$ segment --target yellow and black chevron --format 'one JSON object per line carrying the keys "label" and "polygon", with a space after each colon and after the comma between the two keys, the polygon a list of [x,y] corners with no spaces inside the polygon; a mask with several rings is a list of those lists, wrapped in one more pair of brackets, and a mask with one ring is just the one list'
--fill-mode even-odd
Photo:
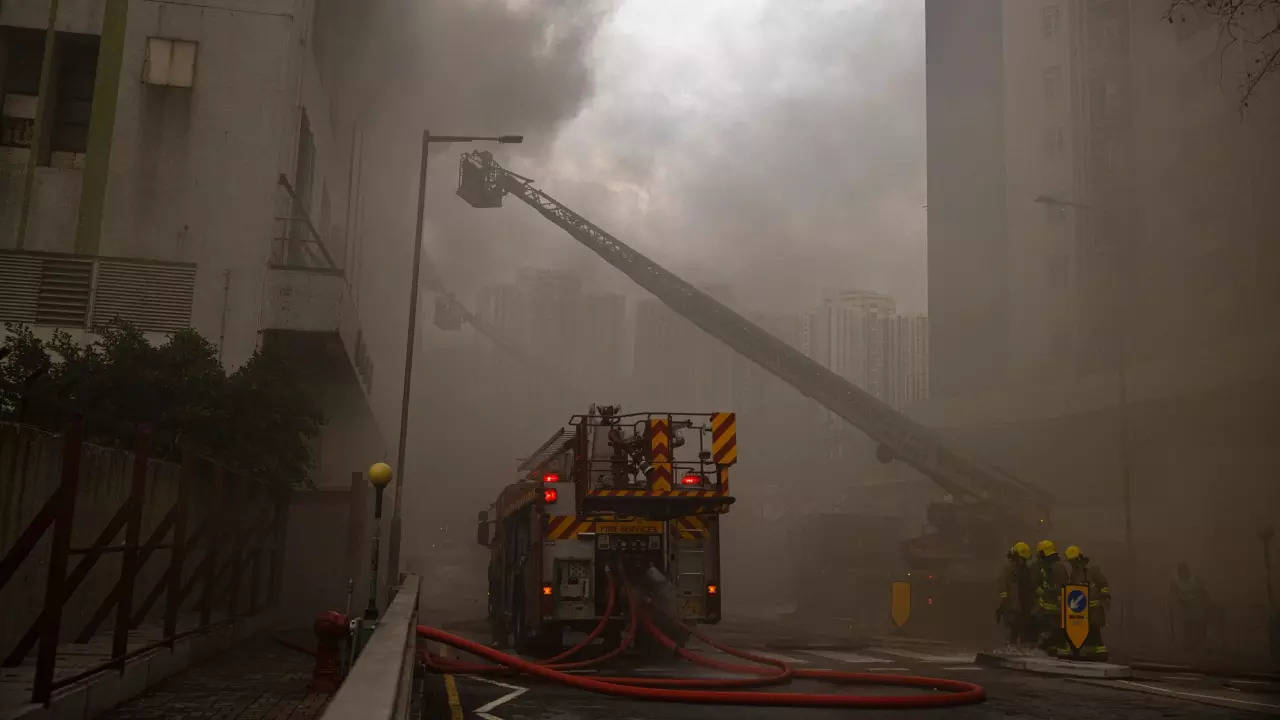
{"label": "yellow and black chevron", "polygon": [[712,456],[715,463],[719,465],[730,465],[735,463],[737,459],[736,434],[736,414],[731,412],[713,413],[711,420],[712,432]]}
{"label": "yellow and black chevron", "polygon": [[672,489],[672,470],[671,455],[670,422],[668,418],[651,418],[649,422],[650,438],[650,455],[652,466],[650,488],[650,494],[668,494]]}

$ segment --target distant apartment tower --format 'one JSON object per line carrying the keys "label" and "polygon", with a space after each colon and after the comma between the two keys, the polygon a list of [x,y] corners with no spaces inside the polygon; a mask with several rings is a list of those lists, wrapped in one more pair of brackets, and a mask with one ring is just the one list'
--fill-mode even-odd
{"label": "distant apartment tower", "polygon": [[[681,317],[656,298],[646,298],[639,302],[636,308],[633,379],[638,388],[649,396],[664,402],[711,410],[730,409],[735,401],[735,384],[744,362],[733,350],[689,321]],[[732,296],[730,287],[711,284],[700,289],[721,303],[728,303]]]}
{"label": "distant apartment tower", "polygon": [[929,394],[929,322],[926,316],[900,316],[896,314],[896,302],[887,295],[863,291],[847,291],[833,294],[801,319],[796,333],[799,349],[813,359],[874,396],[897,407],[927,398]]}
{"label": "distant apartment tower", "polygon": [[616,382],[627,374],[629,363],[625,363],[623,351],[627,321],[627,305],[625,296],[617,293],[589,293],[583,297],[579,307],[579,323],[576,353],[579,370],[596,385]]}
{"label": "distant apartment tower", "polygon": [[884,329],[879,320],[894,315],[895,301],[887,295],[863,291],[842,291],[824,299],[820,306],[810,313],[806,329],[808,346],[802,349],[814,359],[843,377],[871,393],[880,396],[885,388],[884,365]]}
{"label": "distant apartment tower", "polygon": [[929,399],[929,321],[927,316],[895,316],[882,319],[882,334],[885,348],[884,389],[881,398],[898,408]]}

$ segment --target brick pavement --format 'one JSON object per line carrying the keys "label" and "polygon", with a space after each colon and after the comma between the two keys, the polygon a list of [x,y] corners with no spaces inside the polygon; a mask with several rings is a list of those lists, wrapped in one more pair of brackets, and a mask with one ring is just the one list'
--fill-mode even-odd
{"label": "brick pavement", "polygon": [[[172,677],[131,701],[124,703],[101,717],[108,720],[305,720],[319,717],[329,699],[328,695],[309,692],[308,688],[313,662],[310,656],[285,648],[264,635]],[[303,640],[304,647],[312,644]]]}

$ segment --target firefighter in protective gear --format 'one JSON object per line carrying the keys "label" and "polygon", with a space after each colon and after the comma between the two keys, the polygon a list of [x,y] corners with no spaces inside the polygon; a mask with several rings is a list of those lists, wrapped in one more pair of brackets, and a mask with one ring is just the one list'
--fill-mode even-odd
{"label": "firefighter in protective gear", "polygon": [[1051,654],[1063,654],[1069,651],[1061,624],[1059,600],[1062,588],[1070,580],[1070,571],[1058,554],[1055,545],[1051,540],[1044,539],[1037,544],[1037,560],[1034,573],[1036,606],[1035,611],[1035,626],[1037,631],[1039,648]]}
{"label": "firefighter in protective gear", "polygon": [[1102,640],[1101,629],[1105,625],[1111,602],[1111,595],[1108,580],[1100,568],[1090,564],[1090,558],[1082,552],[1078,546],[1072,545],[1066,549],[1064,555],[1070,567],[1069,584],[1088,586],[1089,590],[1089,633],[1080,651],[1082,657],[1093,660],[1106,660],[1109,653]]}
{"label": "firefighter in protective gear", "polygon": [[1009,644],[1014,646],[1033,641],[1036,637],[1032,631],[1031,614],[1034,602],[1034,585],[1031,568],[1028,564],[1032,554],[1030,546],[1026,542],[1019,541],[1013,545],[1007,553],[1008,562],[1001,574],[999,585],[999,604],[996,614],[997,622],[1002,622],[1006,629]]}

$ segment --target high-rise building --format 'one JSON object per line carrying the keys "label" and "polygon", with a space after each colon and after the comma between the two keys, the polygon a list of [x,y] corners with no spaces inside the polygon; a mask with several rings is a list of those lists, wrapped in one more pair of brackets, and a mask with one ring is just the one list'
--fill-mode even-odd
{"label": "high-rise building", "polygon": [[817,361],[853,383],[879,397],[884,391],[884,337],[880,319],[894,315],[895,301],[887,295],[863,291],[843,291],[824,299],[820,306],[810,313],[807,325],[809,345],[806,352]]}
{"label": "high-rise building", "polygon": [[578,343],[578,353],[584,374],[597,382],[607,382],[617,380],[628,374],[629,364],[625,362],[623,353],[625,334],[627,327],[626,297],[617,293],[589,293],[583,297],[580,308],[580,323]]}
{"label": "high-rise building", "polygon": [[[674,406],[695,407],[711,411],[730,408],[734,403],[735,379],[741,371],[743,360],[731,349],[670,309],[656,298],[646,298],[639,302],[636,309],[633,377],[636,385],[648,396]],[[713,285],[700,288],[716,300],[728,304],[732,297],[730,287]]]}
{"label": "high-rise building", "polygon": [[[932,399],[921,413],[1023,478],[1055,492],[1054,530],[1109,551],[1133,592],[1132,606],[1162,608],[1173,556],[1202,564],[1228,610],[1224,635],[1261,639],[1266,609],[1255,601],[1266,589],[1231,552],[1256,541],[1259,508],[1280,505],[1274,408],[1280,385],[1275,328],[1280,324],[1280,217],[1269,209],[1280,192],[1280,93],[1274,81],[1259,83],[1246,109],[1239,105],[1246,71],[1256,69],[1258,45],[1224,42],[1220,19],[1187,3],[1111,0],[926,0],[930,366]],[[1132,619],[1117,629],[1135,647],[1167,641]],[[1274,24],[1260,16],[1240,19],[1262,33]],[[1263,642],[1238,651],[1264,657]]]}
{"label": "high-rise building", "polygon": [[885,348],[883,400],[899,408],[928,399],[929,393],[929,321],[928,316],[893,316],[881,320]]}
{"label": "high-rise building", "polygon": [[1013,381],[1039,381],[1114,372],[1121,354],[1176,357],[1183,346],[1204,341],[1202,331],[1227,337],[1256,331],[1280,306],[1280,246],[1262,239],[1280,235],[1280,220],[1259,210],[1280,188],[1280,166],[1257,159],[1280,154],[1280,95],[1262,86],[1242,118],[1233,82],[1252,61],[1245,48],[1218,48],[1215,19],[1188,6],[1169,18],[1150,3],[1091,0],[926,0],[929,229],[929,302],[934,394],[963,394]]}

